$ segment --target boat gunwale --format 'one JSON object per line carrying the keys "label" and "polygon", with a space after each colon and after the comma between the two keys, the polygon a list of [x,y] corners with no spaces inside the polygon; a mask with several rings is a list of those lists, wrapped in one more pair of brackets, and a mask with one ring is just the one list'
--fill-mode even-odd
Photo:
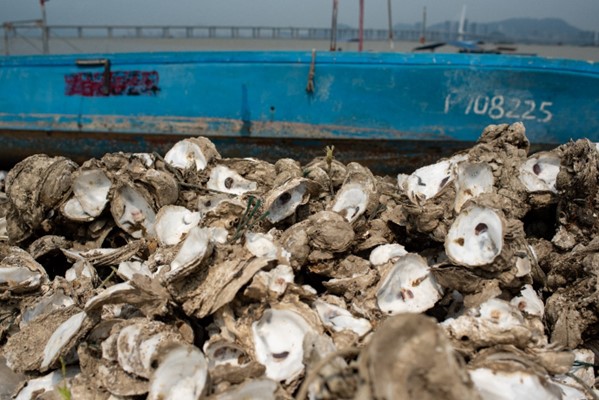
{"label": "boat gunwale", "polygon": [[[348,65],[380,67],[440,67],[494,69],[512,69],[584,74],[592,76],[599,75],[599,63],[588,61],[530,56],[485,54],[458,54],[384,53],[332,52],[322,51],[316,53],[315,65]],[[119,53],[88,53],[76,54],[0,56],[0,68],[23,67],[75,67],[74,61],[81,59],[110,59],[112,66],[148,64],[175,65],[188,64],[291,64],[310,65],[313,53],[300,51],[200,51],[198,52],[159,52]]]}

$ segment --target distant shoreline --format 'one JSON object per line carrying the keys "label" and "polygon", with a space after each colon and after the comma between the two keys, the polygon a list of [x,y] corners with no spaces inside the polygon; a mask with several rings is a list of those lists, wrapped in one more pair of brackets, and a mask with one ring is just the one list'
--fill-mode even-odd
{"label": "distant shoreline", "polygon": [[[277,51],[290,50],[309,51],[313,49],[320,51],[328,51],[331,43],[327,40],[282,39],[216,38],[113,38],[52,38],[49,43],[50,54],[106,53],[178,51],[265,50],[273,50]],[[517,53],[532,54],[545,57],[574,59],[599,62],[599,47],[587,46],[559,45],[536,45],[514,44]],[[8,43],[10,55],[28,55],[41,54],[42,44],[39,38],[10,38]],[[396,41],[392,50],[388,41],[365,41],[363,50],[373,52],[410,52],[420,43],[409,41]],[[357,51],[359,45],[355,42],[342,41],[337,43],[337,47],[344,51]],[[453,53],[457,50],[450,46],[445,46],[437,50],[438,53]],[[0,54],[6,54],[5,43],[0,42]]]}

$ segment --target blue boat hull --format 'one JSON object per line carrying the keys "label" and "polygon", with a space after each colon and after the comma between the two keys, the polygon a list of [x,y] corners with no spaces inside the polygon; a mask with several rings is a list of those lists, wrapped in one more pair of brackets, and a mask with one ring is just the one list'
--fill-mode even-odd
{"label": "blue boat hull", "polygon": [[599,142],[599,65],[578,61],[495,55],[359,53],[329,53],[279,52],[203,52],[199,53],[161,53],[12,57],[0,57],[0,127],[3,159],[39,152],[80,157],[100,156],[108,151],[164,151],[182,137],[204,135],[214,140],[225,156],[254,156],[266,159],[289,157],[300,159],[322,154],[324,146],[334,144],[341,159],[394,164],[395,171],[409,169],[434,156],[447,154],[476,140],[484,127],[490,124],[524,121],[529,139],[536,144],[559,144],[582,136]]}

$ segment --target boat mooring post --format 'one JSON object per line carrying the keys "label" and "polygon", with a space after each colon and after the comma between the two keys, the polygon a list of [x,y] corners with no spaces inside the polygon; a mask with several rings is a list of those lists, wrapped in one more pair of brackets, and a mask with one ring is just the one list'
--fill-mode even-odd
{"label": "boat mooring post", "polygon": [[330,47],[330,51],[336,51],[337,47],[337,26],[338,4],[338,0],[333,0],[333,10],[332,15],[331,32]]}
{"label": "boat mooring post", "polygon": [[12,26],[10,23],[6,22],[3,24],[4,38],[4,46],[5,54],[7,57],[10,53],[9,44],[9,31],[11,30]]}
{"label": "boat mooring post", "polygon": [[422,45],[423,44],[426,42],[426,35],[427,13],[427,9],[425,5],[423,8],[422,22],[422,26],[421,35],[419,41]]}
{"label": "boat mooring post", "polygon": [[394,49],[394,37],[393,33],[392,16],[392,11],[391,0],[388,0],[388,16],[389,42],[390,49]]}
{"label": "boat mooring post", "polygon": [[42,22],[41,26],[42,32],[42,42],[43,54],[48,54],[49,52],[49,42],[48,44],[49,39],[46,14],[45,6],[45,2],[49,0],[40,0],[40,3],[42,15]]}
{"label": "boat mooring post", "polygon": [[360,0],[359,22],[359,46],[358,50],[361,52],[363,51],[364,21],[364,0]]}

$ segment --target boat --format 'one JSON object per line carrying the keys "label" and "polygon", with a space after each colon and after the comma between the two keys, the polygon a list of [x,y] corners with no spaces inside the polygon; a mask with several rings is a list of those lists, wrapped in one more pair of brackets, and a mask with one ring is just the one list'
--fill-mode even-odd
{"label": "boat", "polygon": [[0,57],[0,158],[4,164],[15,162],[33,153],[63,155],[78,161],[116,151],[165,153],[175,142],[189,136],[207,136],[225,157],[255,157],[272,161],[289,156],[304,163],[323,154],[326,146],[335,146],[335,157],[344,162],[358,161],[380,174],[392,174],[409,170],[471,145],[488,124],[524,122],[529,139],[537,146],[554,145],[584,137],[599,142],[599,63],[525,56],[482,54],[310,52],[227,52],[220,51],[112,54],[12,56]]}

